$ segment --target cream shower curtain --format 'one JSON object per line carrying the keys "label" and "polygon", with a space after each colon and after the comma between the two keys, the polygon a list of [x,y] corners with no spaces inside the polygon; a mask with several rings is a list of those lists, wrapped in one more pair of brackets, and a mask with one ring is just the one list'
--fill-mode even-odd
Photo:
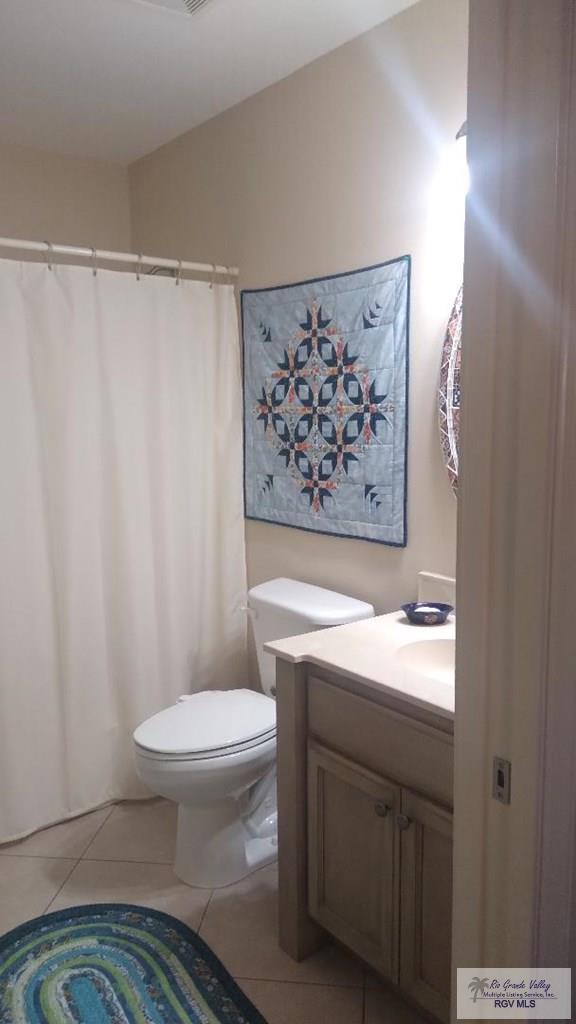
{"label": "cream shower curtain", "polygon": [[245,668],[245,577],[241,453],[241,388],[234,288],[166,278],[100,270],[0,261],[0,843],[115,799],[143,795],[133,769],[131,731],[142,720],[187,692],[206,687],[227,687],[241,681]]}

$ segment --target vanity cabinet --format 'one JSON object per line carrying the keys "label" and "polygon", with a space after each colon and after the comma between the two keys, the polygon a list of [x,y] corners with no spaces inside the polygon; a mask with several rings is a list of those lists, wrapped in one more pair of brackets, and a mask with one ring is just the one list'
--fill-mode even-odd
{"label": "vanity cabinet", "polygon": [[441,1019],[449,1018],[452,861],[452,828],[450,812],[387,779],[376,775],[313,743],[308,751],[308,903],[310,916],[392,982],[398,984],[410,997]]}
{"label": "vanity cabinet", "polygon": [[410,791],[403,791],[402,796],[400,901],[401,905],[400,936],[400,962],[399,983],[404,992],[440,1019],[448,1021],[450,1005],[452,885],[452,813]]}
{"label": "vanity cabinet", "polygon": [[308,761],[308,902],[311,916],[337,938],[390,979],[396,981],[398,972],[399,870],[399,833],[394,821],[401,805],[401,791],[399,787],[356,766],[320,747],[310,746]]}
{"label": "vanity cabinet", "polygon": [[380,693],[373,695],[352,679],[322,677],[303,666],[278,665],[278,749],[280,868],[280,931],[282,948],[299,960],[317,948],[329,932],[415,1002],[442,1021],[449,1020],[451,971],[452,847],[452,793],[453,747],[452,722]]}

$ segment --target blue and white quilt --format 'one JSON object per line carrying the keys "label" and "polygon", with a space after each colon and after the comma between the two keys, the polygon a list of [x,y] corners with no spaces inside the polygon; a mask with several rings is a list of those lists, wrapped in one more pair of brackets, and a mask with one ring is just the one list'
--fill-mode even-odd
{"label": "blue and white quilt", "polygon": [[406,546],[406,507],[408,332],[410,257],[404,257],[370,268],[293,285],[242,292],[245,418],[245,500],[247,517],[316,532],[364,539],[397,546]]}

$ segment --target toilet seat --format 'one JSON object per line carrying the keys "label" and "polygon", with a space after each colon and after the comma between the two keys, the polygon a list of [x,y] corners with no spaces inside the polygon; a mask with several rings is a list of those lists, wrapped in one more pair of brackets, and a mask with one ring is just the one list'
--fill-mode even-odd
{"label": "toilet seat", "polygon": [[275,740],[276,730],[276,706],[274,700],[260,693],[246,689],[225,691],[204,691],[184,697],[176,704],[160,712],[143,722],[134,732],[134,742],[144,756],[158,760],[193,761],[220,758],[252,749]]}
{"label": "toilet seat", "polygon": [[196,752],[191,752],[180,754],[176,754],[158,751],[153,751],[134,743],[140,755],[151,760],[166,762],[188,763],[214,761],[223,761],[227,758],[232,760],[234,755],[253,750],[258,753],[269,744],[276,745],[276,729],[257,742],[248,741],[244,744],[240,743],[233,746],[200,753]]}

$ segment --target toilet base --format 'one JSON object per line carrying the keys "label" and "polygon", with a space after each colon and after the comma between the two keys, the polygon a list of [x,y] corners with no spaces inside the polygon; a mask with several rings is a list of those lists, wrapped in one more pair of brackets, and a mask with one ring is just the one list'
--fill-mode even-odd
{"label": "toilet base", "polygon": [[267,829],[271,834],[254,836],[254,828],[242,818],[238,800],[227,799],[206,807],[179,805],[176,850],[174,870],[179,879],[191,886],[203,888],[217,888],[226,886],[238,881],[277,859],[277,839],[276,830]]}

